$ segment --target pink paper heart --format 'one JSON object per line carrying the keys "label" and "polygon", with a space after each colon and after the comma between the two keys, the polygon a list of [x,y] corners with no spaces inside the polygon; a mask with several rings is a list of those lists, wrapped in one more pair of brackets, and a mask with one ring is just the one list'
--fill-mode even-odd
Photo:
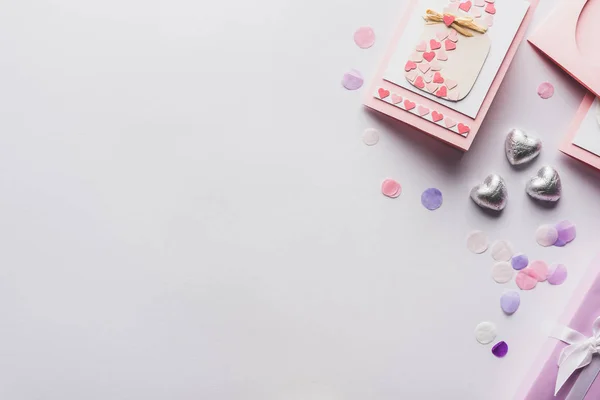
{"label": "pink paper heart", "polygon": [[397,104],[401,102],[402,102],[403,99],[402,96],[395,94],[394,92],[391,97],[391,100],[393,104]]}
{"label": "pink paper heart", "polygon": [[413,61],[408,61],[405,66],[405,71],[407,72],[417,68],[417,67],[416,63],[412,62]]}
{"label": "pink paper heart", "polygon": [[419,64],[418,68],[423,74],[430,70],[430,64],[426,62],[422,62],[424,63]]}
{"label": "pink paper heart", "polygon": [[391,92],[383,88],[379,88],[378,91],[379,96],[382,100],[383,99],[389,96]]}
{"label": "pink paper heart", "polygon": [[430,111],[429,109],[423,106],[419,105],[417,109],[417,111],[418,115],[422,116],[427,115]]}
{"label": "pink paper heart", "polygon": [[465,125],[461,123],[459,123],[457,128],[460,134],[465,134],[469,132],[470,132],[470,130],[469,126]]}
{"label": "pink paper heart", "polygon": [[406,73],[405,75],[409,81],[413,82],[415,79],[418,73],[416,70],[412,70],[412,71]]}
{"label": "pink paper heart", "polygon": [[431,51],[432,50],[436,50],[441,48],[441,42],[434,40],[436,39],[431,39],[429,43]]}
{"label": "pink paper heart", "polygon": [[455,20],[455,16],[453,15],[445,14],[443,17],[443,22],[444,22],[446,26],[450,26]]}
{"label": "pink paper heart", "polygon": [[450,100],[454,101],[458,101],[459,93],[459,91],[457,90],[453,90],[449,92],[447,98]]}
{"label": "pink paper heart", "polygon": [[436,83],[444,83],[445,80],[439,72],[436,72],[433,78],[433,82]]}
{"label": "pink paper heart", "polygon": [[433,73],[434,72],[430,71],[429,72],[423,75],[425,82],[430,83],[432,82],[433,78]]}
{"label": "pink paper heart", "polygon": [[439,86],[439,85],[431,83],[430,83],[426,85],[426,90],[431,93],[434,93]]}
{"label": "pink paper heart", "polygon": [[444,123],[447,128],[451,128],[455,126],[456,124],[456,122],[450,118],[448,116],[444,121]]}
{"label": "pink paper heart", "polygon": [[433,71],[438,71],[442,69],[442,67],[440,63],[436,61],[432,61],[434,62],[431,62],[430,66]]}
{"label": "pink paper heart", "polygon": [[438,122],[444,118],[443,114],[440,113],[436,111],[433,111],[432,114],[432,118],[433,122]]}
{"label": "pink paper heart", "polygon": [[490,14],[495,14],[496,12],[495,6],[494,3],[488,3],[486,7],[485,6],[485,11]]}
{"label": "pink paper heart", "polygon": [[415,81],[414,84],[417,88],[422,89],[425,87],[425,83],[422,76],[418,76]]}
{"label": "pink paper heart", "polygon": [[459,8],[464,11],[467,12],[471,9],[472,4],[471,1],[467,1],[460,4]]}
{"label": "pink paper heart", "polygon": [[449,39],[448,39],[444,42],[445,46],[445,50],[447,51],[451,51],[456,49],[456,44],[452,41]]}
{"label": "pink paper heart", "polygon": [[457,86],[457,82],[453,80],[450,79],[446,79],[445,81],[446,85],[448,88],[450,90],[456,87]]}
{"label": "pink paper heart", "polygon": [[436,38],[437,36],[438,40],[442,41],[448,37],[448,31],[444,30],[445,31],[440,31],[436,33]]}
{"label": "pink paper heart", "polygon": [[447,61],[448,59],[447,53],[442,49],[441,49],[437,51],[437,59],[441,61]]}
{"label": "pink paper heart", "polygon": [[444,86],[443,86],[434,94],[438,97],[446,97],[447,95],[447,88]]}
{"label": "pink paper heart", "polygon": [[408,111],[414,109],[416,105],[417,104],[407,99],[405,99],[403,104],[404,104],[405,109]]}
{"label": "pink paper heart", "polygon": [[417,62],[415,63],[419,63],[422,61],[423,57],[423,53],[415,52],[413,53],[412,53],[410,57],[410,61]]}
{"label": "pink paper heart", "polygon": [[416,51],[423,52],[425,52],[427,49],[427,45],[425,41],[421,41],[416,47]]}
{"label": "pink paper heart", "polygon": [[457,42],[458,40],[458,34],[456,30],[452,29],[451,29],[450,33],[449,31],[448,39],[452,41],[453,42]]}
{"label": "pink paper heart", "polygon": [[486,4],[484,0],[475,0],[474,5],[480,7],[484,7],[485,5]]}

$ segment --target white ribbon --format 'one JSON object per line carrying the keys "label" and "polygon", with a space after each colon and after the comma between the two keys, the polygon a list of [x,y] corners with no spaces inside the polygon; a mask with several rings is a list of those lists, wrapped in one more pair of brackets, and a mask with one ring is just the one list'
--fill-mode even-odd
{"label": "white ribbon", "polygon": [[555,389],[555,396],[572,374],[578,369],[588,366],[592,360],[592,356],[600,351],[600,316],[593,322],[593,336],[588,338],[579,332],[567,327],[563,327],[551,336],[562,341],[570,345],[563,349],[559,357],[558,363],[559,369]]}

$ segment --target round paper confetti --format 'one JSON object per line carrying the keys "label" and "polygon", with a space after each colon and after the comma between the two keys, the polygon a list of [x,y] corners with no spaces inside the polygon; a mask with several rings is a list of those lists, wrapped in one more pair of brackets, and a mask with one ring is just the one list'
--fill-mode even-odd
{"label": "round paper confetti", "polygon": [[548,273],[548,265],[543,261],[536,260],[531,263],[528,269],[528,274],[534,278],[539,282],[547,281]]}
{"label": "round paper confetti", "polygon": [[401,193],[402,189],[400,184],[394,180],[390,179],[387,179],[383,181],[381,188],[383,194],[388,197],[393,198],[397,198]]}
{"label": "round paper confetti", "polygon": [[354,36],[354,41],[360,48],[365,49],[369,48],[374,45],[375,39],[375,35],[374,31],[371,27],[365,26],[366,27],[361,27],[355,31]]}
{"label": "round paper confetti", "polygon": [[559,238],[554,244],[555,247],[563,247],[568,243],[564,241]]}
{"label": "round paper confetti", "polygon": [[364,81],[362,76],[360,72],[353,69],[343,75],[342,84],[347,90],[354,90],[358,89],[363,86]]}
{"label": "round paper confetti", "polygon": [[363,133],[363,134],[362,138],[364,143],[369,146],[372,146],[378,143],[379,139],[379,133],[376,129],[372,128],[367,128]]}
{"label": "round paper confetti", "polygon": [[514,270],[521,270],[525,268],[529,265],[529,261],[527,256],[524,254],[520,253],[512,257],[511,263]]}
{"label": "round paper confetti", "polygon": [[507,262],[498,262],[493,266],[492,273],[492,278],[498,283],[505,283],[510,281],[513,277],[514,271],[511,265]]}
{"label": "round paper confetti", "polygon": [[576,238],[576,226],[569,221],[565,220],[560,222],[555,226],[558,232],[558,239],[560,242],[569,243]]}
{"label": "round paper confetti", "polygon": [[508,314],[512,314],[516,312],[519,307],[520,303],[520,296],[518,292],[514,291],[505,292],[501,297],[500,301],[501,307],[504,312]]}
{"label": "round paper confetti", "polygon": [[517,275],[515,281],[518,287],[522,290],[529,290],[533,289],[537,285],[538,281],[535,277],[532,276],[528,273],[530,272],[528,268],[520,271]]}
{"label": "round paper confetti", "polygon": [[565,282],[567,275],[567,270],[565,266],[561,264],[554,264],[550,266],[548,276],[548,283],[555,285],[559,285]]}
{"label": "round paper confetti", "polygon": [[442,192],[436,188],[429,188],[422,193],[421,200],[423,206],[429,210],[435,210],[441,207],[443,200]]}
{"label": "round paper confetti", "polygon": [[480,322],[475,329],[475,336],[477,341],[482,344],[489,344],[495,339],[497,335],[496,328],[495,324],[488,322]]}
{"label": "round paper confetti", "polygon": [[506,241],[500,240],[502,241],[497,241],[492,245],[491,250],[492,257],[497,261],[507,261],[511,260],[513,253],[512,249],[509,243]]}
{"label": "round paper confetti", "polygon": [[538,244],[544,247],[548,247],[554,245],[558,238],[558,230],[554,226],[550,225],[542,225],[537,229],[535,234],[535,238]]}
{"label": "round paper confetti", "polygon": [[502,341],[495,344],[492,348],[492,352],[496,357],[501,358],[505,357],[507,355],[508,351],[508,346],[506,342]]}
{"label": "round paper confetti", "polygon": [[484,253],[488,248],[488,241],[487,236],[485,232],[479,231],[473,231],[468,235],[467,240],[467,248],[472,252],[478,254]]}
{"label": "round paper confetti", "polygon": [[554,87],[551,83],[547,82],[544,82],[539,85],[537,93],[543,99],[548,99],[552,97],[554,93]]}

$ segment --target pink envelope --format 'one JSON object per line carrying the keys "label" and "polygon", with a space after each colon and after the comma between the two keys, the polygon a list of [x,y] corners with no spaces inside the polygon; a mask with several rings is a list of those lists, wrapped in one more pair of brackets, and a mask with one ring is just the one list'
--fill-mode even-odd
{"label": "pink envelope", "polygon": [[[486,115],[525,34],[539,0],[530,0],[528,9],[508,49],[474,119],[428,98],[415,93],[384,79],[387,68],[402,37],[411,16],[419,4],[419,0],[408,0],[406,9],[374,78],[367,89],[365,98],[363,102],[365,106],[412,126],[429,135],[437,138],[454,147],[466,152],[472,144],[483,122]],[[460,3],[455,1],[457,8]],[[425,112],[426,118],[422,117]],[[408,103],[404,104],[407,99]]]}
{"label": "pink envelope", "polygon": [[558,65],[589,90],[598,96],[600,95],[600,5],[600,0],[562,0],[541,26],[528,40],[532,44],[549,57]]}
{"label": "pink envelope", "polygon": [[569,128],[569,132],[561,144],[560,149],[562,152],[591,166],[597,169],[600,169],[600,157],[572,143],[575,137],[578,132],[582,122],[587,115],[591,108],[595,99],[593,94],[589,93],[585,97],[578,110]]}

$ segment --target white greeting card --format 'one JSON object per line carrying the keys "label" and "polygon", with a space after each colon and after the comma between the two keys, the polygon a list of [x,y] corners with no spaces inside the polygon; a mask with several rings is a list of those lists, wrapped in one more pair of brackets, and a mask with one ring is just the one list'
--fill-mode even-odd
{"label": "white greeting card", "polygon": [[[384,79],[472,118],[476,117],[512,42],[529,8],[529,3],[522,0],[513,0],[499,2],[480,0],[452,1],[446,0],[420,0],[409,20],[404,34],[395,51],[384,75]],[[471,31],[472,37],[459,34],[452,27],[452,21],[440,21],[440,23],[428,23],[423,19],[428,10],[445,18],[470,18],[482,31]]]}
{"label": "white greeting card", "polygon": [[579,129],[573,141],[573,144],[585,150],[598,156],[600,156],[600,102],[597,97],[582,121]]}

